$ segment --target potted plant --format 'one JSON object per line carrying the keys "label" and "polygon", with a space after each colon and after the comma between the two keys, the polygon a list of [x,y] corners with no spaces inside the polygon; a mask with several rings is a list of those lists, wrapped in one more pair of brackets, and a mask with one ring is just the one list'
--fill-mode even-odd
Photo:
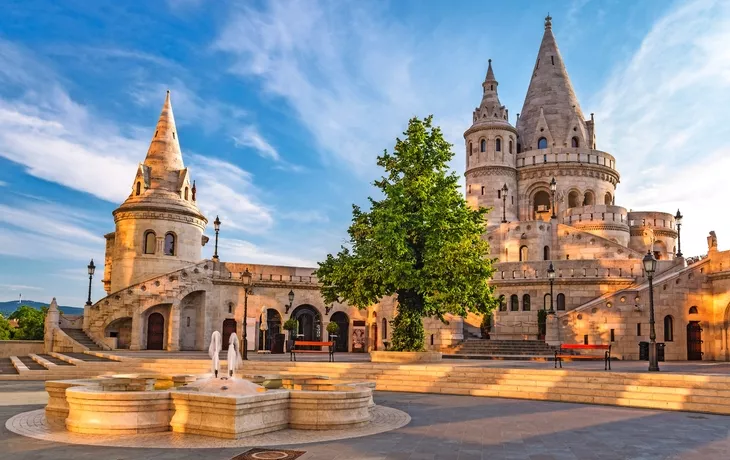
{"label": "potted plant", "polygon": [[337,341],[338,336],[339,326],[338,324],[334,322],[329,322],[326,328],[330,340],[336,343]]}
{"label": "potted plant", "polygon": [[283,325],[283,329],[289,331],[288,349],[291,350],[294,344],[294,333],[298,328],[298,323],[296,319],[292,318],[286,320]]}

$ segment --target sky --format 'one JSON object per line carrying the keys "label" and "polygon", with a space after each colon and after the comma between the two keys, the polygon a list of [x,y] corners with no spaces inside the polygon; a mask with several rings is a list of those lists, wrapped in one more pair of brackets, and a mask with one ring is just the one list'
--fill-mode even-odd
{"label": "sky", "polygon": [[[457,152],[450,166],[464,176],[463,135],[479,102],[488,58],[492,59],[502,101],[513,115],[520,112],[548,13],[553,17],[553,30],[584,114],[595,113],[598,149],[614,154],[621,177],[615,203],[633,210],[683,211],[682,248],[686,256],[705,254],[707,232],[716,230],[721,249],[730,247],[730,213],[724,212],[730,160],[728,111],[730,97],[730,2],[719,0],[655,0],[490,1],[478,0],[254,1],[172,0],[153,2],[0,0],[0,221],[0,301],[22,298],[80,306],[86,301],[86,266],[92,257],[97,265],[92,298],[102,298],[104,234],[115,230],[111,213],[130,193],[137,166],[144,159],[166,93],[170,89],[184,160],[197,184],[199,206],[211,222],[218,214],[222,222],[219,251],[223,261],[313,266],[344,243],[353,203],[365,206],[378,173],[375,156],[392,147],[411,117],[432,115]],[[213,244],[207,244],[202,255],[212,256]]]}

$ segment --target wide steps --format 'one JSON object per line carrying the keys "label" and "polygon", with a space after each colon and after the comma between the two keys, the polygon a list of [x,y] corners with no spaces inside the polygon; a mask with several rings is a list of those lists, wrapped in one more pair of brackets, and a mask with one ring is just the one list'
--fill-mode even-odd
{"label": "wide steps", "polygon": [[11,359],[6,357],[7,358],[0,358],[0,376],[5,375],[17,375],[18,373],[16,367],[12,363]]}
{"label": "wide steps", "polygon": [[495,356],[549,356],[554,355],[555,348],[548,345],[545,342],[536,340],[496,340],[474,339],[468,339],[460,344],[446,350],[445,353],[454,355]]}
{"label": "wide steps", "polygon": [[72,339],[78,343],[88,348],[90,350],[99,351],[103,350],[81,329],[76,329],[62,328],[63,332],[65,333]]}

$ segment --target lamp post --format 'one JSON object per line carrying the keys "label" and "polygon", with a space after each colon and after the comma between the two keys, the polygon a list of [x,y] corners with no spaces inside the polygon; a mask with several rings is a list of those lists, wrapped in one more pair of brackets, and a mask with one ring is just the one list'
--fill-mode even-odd
{"label": "lamp post", "polygon": [[90,262],[87,267],[89,278],[88,297],[87,298],[86,306],[92,306],[91,297],[92,281],[93,275],[95,271],[95,266],[92,258]]}
{"label": "lamp post", "polygon": [[556,218],[555,207],[555,200],[557,185],[556,179],[553,177],[550,183],[550,187],[552,198],[552,212],[551,219],[555,219]]}
{"label": "lamp post", "polygon": [[547,275],[549,280],[550,286],[550,297],[551,301],[550,305],[549,314],[554,314],[555,312],[554,308],[553,307],[554,302],[553,301],[553,288],[555,276],[555,271],[552,262],[550,262],[550,264],[547,270]]}
{"label": "lamp post", "polygon": [[681,246],[681,225],[683,216],[681,214],[679,209],[678,208],[676,215],[674,216],[677,227],[678,239],[678,250],[676,256],[678,257],[682,257]]}
{"label": "lamp post", "polygon": [[247,303],[248,295],[253,293],[251,289],[252,280],[253,276],[247,267],[241,275],[241,279],[243,283],[244,287],[244,300],[243,335],[243,344],[242,351],[243,349],[242,358],[243,360],[247,360]]}
{"label": "lamp post", "polygon": [[291,289],[288,295],[289,304],[287,305],[285,305],[285,314],[288,314],[289,311],[292,306],[295,294],[294,293]]}
{"label": "lamp post", "polygon": [[651,251],[648,251],[643,260],[644,269],[647,275],[649,283],[649,300],[650,322],[650,333],[649,356],[649,371],[654,372],[659,371],[657,356],[655,322],[653,291],[653,275],[656,270],[657,261]]}
{"label": "lamp post", "polygon": [[502,193],[503,205],[503,216],[502,223],[506,223],[506,198],[508,190],[506,183],[505,183],[501,189]]}
{"label": "lamp post", "polygon": [[221,222],[218,216],[216,216],[216,218],[214,222],[215,236],[215,246],[213,258],[217,263],[219,261],[219,257],[217,252],[218,248],[218,239]]}

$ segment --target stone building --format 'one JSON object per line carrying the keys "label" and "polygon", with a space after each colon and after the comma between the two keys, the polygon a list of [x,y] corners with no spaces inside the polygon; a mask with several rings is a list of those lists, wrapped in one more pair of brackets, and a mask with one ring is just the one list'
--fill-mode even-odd
{"label": "stone building", "polygon": [[[701,359],[730,360],[730,251],[718,252],[714,231],[708,241],[708,255],[686,260],[679,251],[679,227],[672,213],[630,211],[616,204],[616,188],[620,180],[615,157],[598,149],[596,118],[584,117],[553,35],[549,16],[522,110],[512,126],[507,108],[499,102],[497,80],[490,60],[483,87],[483,97],[464,136],[466,152],[466,199],[471,205],[490,207],[485,236],[497,261],[493,283],[503,302],[486,321],[489,340],[509,339],[561,341],[614,344],[614,355],[629,359],[639,358],[639,342],[649,340],[648,284],[641,260],[649,250],[659,261],[654,280],[657,340],[666,344],[666,359]],[[108,234],[103,284],[108,295],[84,310],[83,331],[93,340],[104,347],[128,349],[205,350],[213,330],[242,337],[244,321],[250,350],[281,350],[281,324],[290,317],[300,320],[297,334],[307,339],[327,339],[326,324],[332,321],[340,325],[337,350],[358,352],[381,348],[389,336],[389,324],[396,307],[391,297],[363,311],[344,304],[324,304],[312,268],[258,265],[202,259],[201,250],[209,239],[203,234],[208,221],[196,204],[196,185],[184,163],[168,93],[145,160],[141,163],[132,182],[130,196],[113,213],[116,231]],[[482,318],[473,316],[450,318],[449,324],[426,320],[426,343],[429,348],[449,350],[467,338],[481,337]],[[553,307],[556,312],[541,326],[537,311]],[[552,263],[556,274],[551,297],[547,269]]]}

